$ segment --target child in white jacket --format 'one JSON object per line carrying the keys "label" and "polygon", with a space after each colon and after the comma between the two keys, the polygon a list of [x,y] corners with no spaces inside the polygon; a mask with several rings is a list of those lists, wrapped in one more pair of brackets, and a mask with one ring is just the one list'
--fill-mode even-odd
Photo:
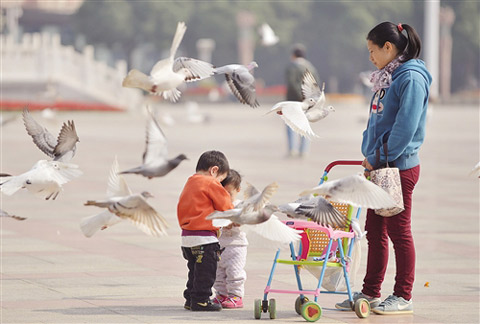
{"label": "child in white jacket", "polygon": [[[229,226],[222,228],[219,240],[220,245],[223,250],[220,261],[218,262],[216,276],[216,280],[213,287],[216,291],[215,303],[221,304],[223,308],[243,308],[244,285],[246,278],[246,273],[244,269],[246,262],[247,250],[248,242],[245,233],[241,231],[238,224],[230,224]],[[241,201],[235,200],[237,195],[241,189],[241,176],[237,171],[230,169],[227,177],[221,183],[229,193],[235,207]]]}

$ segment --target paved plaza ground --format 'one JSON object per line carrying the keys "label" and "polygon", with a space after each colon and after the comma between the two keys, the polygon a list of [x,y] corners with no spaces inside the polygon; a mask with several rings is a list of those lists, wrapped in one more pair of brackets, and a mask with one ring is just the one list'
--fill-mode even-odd
{"label": "paved plaza ground", "polygon": [[[35,111],[32,115],[56,136],[63,121],[74,119],[80,139],[73,161],[84,171],[83,176],[68,183],[55,201],[45,201],[23,190],[12,196],[1,195],[1,209],[29,218],[23,222],[1,218],[1,323],[255,323],[253,312],[254,300],[263,296],[275,250],[251,243],[248,250],[245,308],[236,310],[224,310],[218,313],[194,313],[183,309],[182,292],[186,283],[187,267],[180,250],[180,230],[176,220],[176,202],[185,182],[194,171],[198,157],[206,150],[217,149],[226,153],[232,167],[240,171],[245,180],[260,188],[276,180],[280,188],[271,201],[278,204],[295,200],[301,191],[317,184],[325,166],[331,161],[341,159],[361,159],[360,144],[367,117],[367,105],[356,102],[335,103],[336,112],[312,126],[320,138],[312,142],[309,155],[303,159],[286,157],[286,133],[284,124],[277,115],[263,115],[272,106],[266,103],[256,110],[236,103],[222,105],[200,104],[200,112],[209,115],[208,123],[189,123],[184,103],[159,105],[159,114],[171,116],[176,124],[163,127],[169,142],[169,156],[186,153],[189,159],[167,176],[150,180],[136,175],[125,175],[126,179],[133,192],[148,190],[156,196],[149,201],[169,222],[168,237],[149,237],[126,221],[86,239],[78,228],[81,218],[100,212],[99,208],[82,206],[86,200],[105,198],[108,174],[115,154],[123,170],[139,165],[144,148],[146,116],[142,110],[127,112],[58,112],[55,120],[45,120]],[[392,316],[371,315],[368,319],[358,319],[354,313],[335,310],[334,304],[345,299],[343,295],[322,294],[318,299],[324,313],[318,323],[479,323],[479,179],[468,174],[479,161],[479,108],[474,105],[436,105],[428,119],[426,140],[421,151],[421,177],[414,194],[413,231],[417,250],[416,277],[413,293],[414,315]],[[30,169],[37,160],[46,158],[33,144],[20,119],[1,127],[1,172],[20,174]],[[302,323],[306,321],[294,311],[295,295],[270,294],[277,302],[277,323]],[[272,286],[281,289],[294,289],[296,285],[292,266],[279,265]],[[391,248],[391,260],[382,289],[383,299],[392,293],[395,267]],[[363,170],[358,167],[337,167],[330,172],[330,180]],[[359,290],[365,270],[366,242],[362,241],[362,258],[354,290]],[[315,287],[316,279],[306,271],[301,271],[305,287]],[[261,322],[271,321],[264,313]],[[3,112],[4,117],[20,112]],[[363,227],[366,217],[362,214],[360,220]],[[288,257],[286,249],[281,255]]]}

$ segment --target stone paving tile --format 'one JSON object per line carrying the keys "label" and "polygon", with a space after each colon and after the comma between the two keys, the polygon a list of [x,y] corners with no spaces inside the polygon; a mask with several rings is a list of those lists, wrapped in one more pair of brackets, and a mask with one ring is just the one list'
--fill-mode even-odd
{"label": "stone paving tile", "polygon": [[[366,120],[364,106],[336,104],[337,111],[325,120],[315,124],[314,129],[322,138],[312,143],[309,157],[303,160],[285,158],[285,127],[277,116],[264,116],[265,110],[246,109],[235,104],[222,106],[202,106],[202,110],[212,117],[209,125],[188,124],[184,119],[185,110],[181,103],[177,105],[162,105],[161,112],[169,112],[177,122],[174,127],[163,127],[168,138],[170,154],[186,153],[189,159],[164,178],[150,180],[127,174],[126,179],[133,191],[150,190],[155,196],[151,203],[169,221],[168,237],[154,238],[145,235],[127,222],[100,232],[90,239],[84,238],[78,227],[81,218],[99,212],[97,208],[82,206],[87,199],[104,198],[109,168],[116,153],[122,169],[139,165],[144,148],[145,113],[58,112],[59,120],[74,119],[81,140],[74,160],[84,172],[83,176],[66,185],[56,201],[45,201],[24,191],[11,196],[0,195],[2,208],[28,218],[24,223],[0,218],[1,232],[1,323],[244,323],[253,321],[253,304],[255,299],[262,298],[275,251],[250,244],[246,268],[248,276],[246,284],[245,308],[212,314],[193,313],[183,309],[182,293],[186,279],[186,266],[180,252],[180,231],[176,222],[176,202],[186,180],[193,172],[197,158],[203,151],[214,148],[226,152],[232,167],[240,171],[246,180],[259,187],[276,180],[281,185],[271,202],[279,203],[295,199],[303,189],[316,185],[325,165],[336,159],[358,159],[361,136]],[[317,323],[479,323],[479,188],[477,179],[468,176],[468,172],[478,161],[479,152],[478,127],[478,108],[438,106],[427,126],[427,138],[421,152],[422,168],[420,181],[416,189],[412,224],[417,250],[416,280],[413,291],[415,314],[406,316],[373,316],[359,320],[353,312],[339,312],[334,309],[334,303],[345,299],[344,295],[320,295],[318,301],[323,309],[323,316]],[[33,144],[19,121],[1,129],[2,155],[2,172],[20,173],[30,169],[34,162],[45,157]],[[270,294],[277,302],[277,323],[305,323],[294,311],[295,294]],[[292,266],[277,267],[273,284],[280,288],[296,289]],[[390,293],[394,282],[394,261],[391,257],[382,290],[384,299]],[[362,257],[354,290],[360,290],[366,263],[366,241],[361,242]],[[357,169],[339,168],[330,173],[331,179],[351,174]],[[316,278],[304,270],[301,275],[305,285],[316,285]],[[268,314],[262,314],[262,321],[268,320]]]}

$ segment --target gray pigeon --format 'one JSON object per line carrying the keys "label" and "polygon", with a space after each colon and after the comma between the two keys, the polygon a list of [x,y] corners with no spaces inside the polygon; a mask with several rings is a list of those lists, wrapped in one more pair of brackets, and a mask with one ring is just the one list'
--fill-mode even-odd
{"label": "gray pigeon", "polygon": [[72,159],[76,151],[76,143],[80,141],[76,132],[75,125],[73,121],[64,122],[57,139],[45,128],[35,121],[32,116],[31,116],[27,107],[25,107],[23,113],[23,119],[27,132],[33,139],[33,141],[42,152],[51,157],[56,161],[67,162]]}
{"label": "gray pigeon", "polygon": [[270,198],[276,191],[278,187],[277,183],[275,182],[265,187],[261,193],[249,184],[247,189],[245,191],[245,200],[238,205],[233,209],[225,211],[215,211],[205,218],[210,220],[217,219],[226,219],[234,223],[241,224],[241,225],[246,224],[253,225],[263,223],[270,219],[270,218],[274,212],[278,211],[277,207],[271,204],[267,204]]}
{"label": "gray pigeon", "polygon": [[25,217],[15,216],[17,215],[12,215],[5,211],[1,209],[0,210],[0,217],[6,217],[13,218],[13,219],[21,221],[26,219]]}
{"label": "gray pigeon", "polygon": [[80,227],[85,236],[90,237],[97,231],[111,226],[127,218],[134,223],[136,227],[149,235],[155,236],[166,235],[167,222],[153,207],[148,204],[146,198],[154,197],[150,193],[145,191],[138,194],[133,194],[122,176],[118,175],[119,166],[116,157],[110,171],[107,190],[107,199],[102,201],[89,200],[83,205],[90,206],[90,205],[108,209],[108,211],[82,219]]}
{"label": "gray pigeon", "polygon": [[324,82],[321,89],[310,71],[306,70],[303,77],[302,84],[302,90],[303,100],[313,98],[317,103],[313,106],[308,108],[305,112],[305,114],[309,122],[316,122],[328,116],[330,112],[334,112],[335,110],[333,106],[324,107],[326,99],[325,98],[324,88],[326,87]]}
{"label": "gray pigeon", "polygon": [[327,181],[318,186],[308,190],[303,191],[300,196],[311,194],[315,194],[324,195],[327,199],[338,202],[350,204],[355,207],[359,207],[375,209],[395,207],[395,202],[391,196],[383,189],[365,178],[364,174],[358,174],[334,180]]}
{"label": "gray pigeon", "polygon": [[160,177],[164,176],[177,167],[181,162],[187,158],[183,153],[172,159],[168,159],[167,140],[157,120],[151,111],[149,110],[150,117],[147,124],[146,143],[146,147],[143,156],[143,164],[134,168],[120,172],[120,174],[139,174],[151,179],[154,177]]}
{"label": "gray pigeon", "polygon": [[227,65],[220,67],[214,69],[214,74],[224,74],[228,85],[232,92],[235,96],[241,103],[246,104],[254,108],[258,107],[259,104],[256,98],[255,79],[251,72],[255,68],[259,65],[253,61],[246,66],[238,64],[233,64]]}
{"label": "gray pigeon", "polygon": [[349,223],[347,218],[340,212],[326,199],[320,196],[308,195],[309,196],[304,196],[292,203],[283,204],[278,206],[280,211],[292,218],[302,218],[311,219],[315,222],[323,226],[330,226],[336,228],[345,228]]}

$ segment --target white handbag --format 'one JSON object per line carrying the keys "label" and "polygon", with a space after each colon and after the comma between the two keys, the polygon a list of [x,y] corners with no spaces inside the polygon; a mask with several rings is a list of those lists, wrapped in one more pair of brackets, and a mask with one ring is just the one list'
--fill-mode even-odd
{"label": "white handbag", "polygon": [[[403,196],[401,183],[399,169],[394,167],[389,167],[388,162],[387,144],[385,142],[384,147],[384,151],[386,155],[387,162],[385,168],[370,171],[370,177],[371,181],[385,190],[392,197],[396,204],[396,206],[391,208],[375,209],[375,214],[386,217],[390,217],[398,214],[404,210]],[[377,156],[379,158],[379,151]]]}

